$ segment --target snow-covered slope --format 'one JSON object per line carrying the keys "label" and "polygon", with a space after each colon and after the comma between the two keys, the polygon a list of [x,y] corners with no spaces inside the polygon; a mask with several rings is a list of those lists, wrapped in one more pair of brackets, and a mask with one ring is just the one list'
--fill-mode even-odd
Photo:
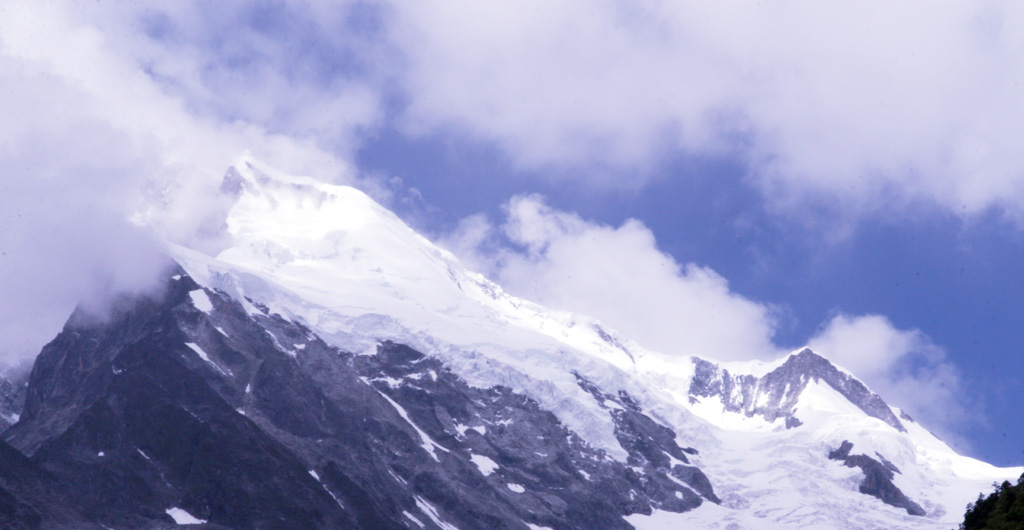
{"label": "snow-covered slope", "polygon": [[[949,528],[958,522],[966,504],[994,481],[1018,477],[1022,468],[1000,469],[959,455],[904,414],[892,408],[853,377],[806,349],[770,363],[725,364],[694,358],[680,358],[649,351],[590,318],[547,309],[512,296],[488,280],[463,268],[451,254],[437,247],[358,190],[280,174],[244,155],[227,173],[221,191],[232,203],[223,220],[224,250],[214,257],[176,245],[170,251],[193,279],[208,288],[228,293],[255,315],[266,311],[307,327],[337,348],[372,356],[382,340],[403,343],[434,356],[471,384],[483,387],[502,385],[531,397],[589,443],[624,461],[628,453],[616,436],[613,408],[582,384],[583,379],[611,395],[624,391],[677,435],[680,446],[702,448],[695,462],[705,472],[723,503],[706,503],[691,512],[629,516],[629,522],[638,528],[675,528],[689,525],[706,528]],[[882,501],[888,495],[863,487],[872,470],[910,501]],[[847,454],[829,456],[846,442],[853,443]]]}

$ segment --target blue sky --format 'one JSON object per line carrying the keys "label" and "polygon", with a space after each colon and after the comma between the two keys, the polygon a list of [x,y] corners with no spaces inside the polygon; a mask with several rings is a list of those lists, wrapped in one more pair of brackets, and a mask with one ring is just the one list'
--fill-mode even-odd
{"label": "blue sky", "polygon": [[202,221],[203,195],[243,149],[286,171],[359,186],[508,290],[556,307],[590,313],[657,350],[725,359],[769,358],[809,343],[967,453],[1003,465],[1024,463],[1024,423],[1014,399],[1024,388],[1020,300],[1024,299],[1024,164],[1016,145],[1024,130],[1023,12],[1016,4],[939,2],[792,5],[589,2],[480,3],[453,1],[428,3],[354,2],[178,2],[168,6],[9,2],[0,9],[0,97],[6,118],[0,128],[1,299],[0,354],[12,364],[32,357],[79,299],[145,287],[158,260],[156,237],[186,243]]}

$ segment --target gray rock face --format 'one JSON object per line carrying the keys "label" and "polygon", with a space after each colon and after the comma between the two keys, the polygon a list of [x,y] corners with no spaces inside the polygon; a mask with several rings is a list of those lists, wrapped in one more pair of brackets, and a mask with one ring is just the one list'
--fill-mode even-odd
{"label": "gray rock face", "polygon": [[[715,503],[720,503],[709,480],[699,468],[690,464],[687,454],[696,455],[697,449],[679,447],[676,441],[676,434],[669,428],[659,424],[646,415],[627,392],[621,391],[616,395],[605,392],[577,373],[578,384],[597,399],[602,408],[609,411],[615,424],[615,435],[620,444],[629,454],[627,462],[631,466],[643,468],[651,486],[668,487],[669,491],[677,491],[687,510],[700,505],[702,497]],[[671,483],[678,485],[680,481],[690,488],[680,488]]]}
{"label": "gray rock face", "polygon": [[[627,394],[606,391],[580,378],[580,384],[610,411],[619,441],[629,454],[628,462],[617,462],[593,448],[535,402],[504,387],[472,388],[438,361],[399,343],[381,342],[376,355],[358,356],[329,346],[309,330],[261,308],[262,313],[250,314],[231,297],[201,288],[178,269],[161,296],[125,301],[124,309],[103,322],[89,322],[77,315],[39,356],[30,376],[21,420],[3,435],[9,444],[28,456],[22,463],[62,487],[54,489],[78,518],[115,529],[174,527],[168,508],[179,508],[207,522],[207,528],[447,528],[527,529],[529,524],[557,529],[628,529],[624,515],[662,510],[681,512],[717,499],[709,479],[686,458],[697,450],[678,446],[673,432],[648,417]],[[41,501],[11,508],[36,511],[39,524],[63,519],[49,513],[51,503]],[[192,297],[208,298],[213,310],[198,310]]]}
{"label": "gray rock face", "polygon": [[308,472],[308,467],[285,446],[268,435],[233,407],[230,387],[210,384],[207,364],[186,344],[197,339],[185,331],[203,315],[186,301],[195,284],[183,277],[170,283],[166,292],[158,299],[140,298],[104,323],[74,321],[40,353],[30,378],[25,408],[20,421],[5,433],[6,439],[63,487],[69,500],[88,520],[112,528],[162,528],[175,525],[167,510],[176,507],[223,527],[333,528],[351,526],[352,520]]}
{"label": "gray rock face", "polygon": [[871,392],[863,383],[838,369],[827,360],[807,348],[791,356],[779,367],[760,378],[749,375],[735,375],[710,362],[694,357],[696,369],[689,391],[691,398],[709,398],[720,399],[726,410],[744,414],[749,417],[761,416],[770,422],[780,418],[785,418],[787,428],[797,428],[801,423],[795,415],[795,409],[801,394],[810,381],[819,381],[827,384],[868,415],[884,422],[901,432],[907,432],[905,427],[879,395]]}
{"label": "gray rock face", "polygon": [[875,497],[892,506],[905,509],[908,514],[915,516],[923,516],[926,512],[920,505],[911,500],[893,483],[894,473],[900,473],[899,469],[891,463],[879,455],[879,461],[864,454],[850,455],[853,445],[850,441],[844,441],[838,449],[829,452],[829,458],[843,462],[848,467],[861,469],[864,474],[864,478],[859,487],[859,492]]}
{"label": "gray rock face", "polygon": [[69,488],[6,443],[0,442],[0,528],[12,530],[102,530],[100,526],[89,521],[83,514],[76,510],[76,504]]}
{"label": "gray rock face", "polygon": [[15,423],[19,418],[24,406],[27,386],[28,373],[12,372],[4,375],[0,375],[0,432],[2,432]]}

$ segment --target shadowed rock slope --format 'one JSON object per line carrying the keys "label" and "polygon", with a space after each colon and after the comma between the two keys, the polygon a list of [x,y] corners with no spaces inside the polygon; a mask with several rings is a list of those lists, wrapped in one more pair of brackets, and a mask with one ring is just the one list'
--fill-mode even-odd
{"label": "shadowed rock slope", "polygon": [[399,343],[381,342],[376,355],[354,355],[329,346],[308,329],[262,310],[249,309],[222,293],[201,288],[179,269],[169,276],[163,293],[124,301],[113,315],[99,322],[77,312],[59,336],[43,349],[31,373],[20,420],[4,434],[11,456],[4,463],[64,485],[56,494],[74,500],[72,514],[46,513],[52,506],[25,494],[8,502],[0,489],[0,504],[31,529],[38,519],[91,521],[114,529],[174,527],[176,514],[186,513],[210,528],[481,528],[526,530],[530,525],[557,529],[627,529],[625,515],[661,510],[681,512],[718,500],[707,477],[686,458],[697,449],[678,447],[674,433],[645,414],[626,394],[610,394],[581,379],[579,384],[608,406],[629,461],[620,463],[588,445],[535,402],[504,387],[471,387],[438,361]]}

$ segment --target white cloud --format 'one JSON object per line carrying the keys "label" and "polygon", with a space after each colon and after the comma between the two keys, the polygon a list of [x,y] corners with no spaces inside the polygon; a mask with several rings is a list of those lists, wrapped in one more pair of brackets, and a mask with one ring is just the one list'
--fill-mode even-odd
{"label": "white cloud", "polygon": [[[211,193],[227,166],[245,149],[290,172],[311,173],[333,180],[351,179],[347,166],[290,126],[281,128],[292,136],[270,132],[265,124],[238,118],[230,120],[197,108],[140,64],[146,40],[124,19],[106,15],[101,9],[92,20],[78,12],[79,3],[6,2],[0,8],[0,89],[4,118],[0,123],[0,301],[0,362],[31,358],[45,341],[52,338],[79,300],[106,300],[118,292],[145,290],[159,271],[162,258],[153,237],[126,221],[133,214],[171,240],[187,240],[196,232]],[[199,68],[184,71],[176,82],[203,84]],[[315,104],[321,100],[312,97],[302,103]],[[325,116],[337,111],[327,105]],[[175,50],[164,50],[166,60]]]}
{"label": "white cloud", "polygon": [[136,175],[153,168],[148,161],[149,147],[79,109],[89,108],[88,96],[21,61],[0,56],[0,87],[7,109],[0,131],[0,259],[0,361],[16,362],[34,355],[42,344],[54,336],[78,301],[88,300],[97,308],[119,291],[146,289],[164,264],[155,241],[127,222],[127,215],[138,191]]}
{"label": "white cloud", "polygon": [[[246,146],[272,164],[299,173],[340,164],[323,151],[348,156],[393,110],[408,132],[463,132],[475,142],[491,141],[519,166],[564,179],[570,175],[611,187],[644,185],[660,165],[679,155],[719,155],[749,162],[751,181],[778,211],[807,211],[791,207],[810,201],[855,213],[875,213],[924,201],[967,215],[996,205],[1024,220],[1024,164],[1016,154],[1015,140],[1024,132],[1024,65],[1016,58],[1024,30],[1024,7],[1005,3],[911,2],[893,6],[887,2],[790,4],[671,2],[633,5],[613,0],[487,3],[456,0],[411,3],[353,2],[177,2],[160,6],[89,3],[6,3],[3,29],[6,52],[45,64],[85,89],[117,103],[104,109],[110,120],[162,125],[161,143],[192,155],[172,157],[175,162],[219,155],[217,167]],[[218,134],[193,134],[183,115]],[[151,106],[154,91],[164,103]]]}
{"label": "white cloud", "polygon": [[753,180],[779,208],[801,201],[843,198],[842,207],[855,212],[874,212],[919,201],[933,202],[958,213],[974,213],[996,205],[1018,216],[1024,211],[1024,165],[1015,141],[1024,134],[1024,63],[1018,60],[1024,34],[1024,6],[1015,3],[909,2],[721,3],[693,2],[622,3],[615,0],[488,3],[454,0],[407,4],[396,10],[389,35],[407,60],[400,79],[408,98],[407,125],[413,131],[455,130],[495,142],[524,168],[559,168],[592,180],[606,178],[606,184],[641,185],[649,176],[648,169],[678,154],[725,154],[750,161]]}
{"label": "white cloud", "polygon": [[380,66],[373,63],[381,58],[379,48],[350,21],[362,2],[313,2],[255,3],[234,0],[218,2],[184,1],[159,5],[133,6],[71,3],[69,9],[77,18],[94,22],[120,54],[168,93],[185,100],[192,112],[228,123],[240,121],[259,125],[272,134],[282,134],[302,139],[331,152],[348,154],[354,148],[355,134],[376,123],[380,116]]}
{"label": "white cloud", "polygon": [[945,352],[918,329],[900,330],[885,317],[878,315],[851,316],[839,313],[831,319],[816,336],[810,340],[809,346],[835,363],[849,370],[889,403],[904,409],[947,441],[964,449],[968,449],[965,438],[957,432],[958,428],[978,419],[972,415],[973,400],[967,396],[961,384],[959,370],[945,358]]}
{"label": "white cloud", "polygon": [[835,363],[862,377],[871,377],[885,371],[899,359],[913,352],[933,348],[920,331],[915,330],[907,331],[899,330],[885,317],[878,315],[849,316],[842,313],[833,317],[821,331],[810,341],[810,347],[826,355]]}
{"label": "white cloud", "polygon": [[595,316],[645,346],[668,354],[696,355],[725,360],[775,357],[779,352],[770,340],[774,332],[774,320],[771,308],[733,293],[724,278],[707,268],[691,264],[682,265],[658,249],[653,234],[638,220],[629,220],[617,228],[588,222],[576,215],[550,208],[537,196],[519,196],[507,204],[507,219],[502,228],[511,245],[497,247],[494,229],[481,215],[466,219],[455,234],[444,242],[471,265],[489,274],[512,293],[549,306]]}

